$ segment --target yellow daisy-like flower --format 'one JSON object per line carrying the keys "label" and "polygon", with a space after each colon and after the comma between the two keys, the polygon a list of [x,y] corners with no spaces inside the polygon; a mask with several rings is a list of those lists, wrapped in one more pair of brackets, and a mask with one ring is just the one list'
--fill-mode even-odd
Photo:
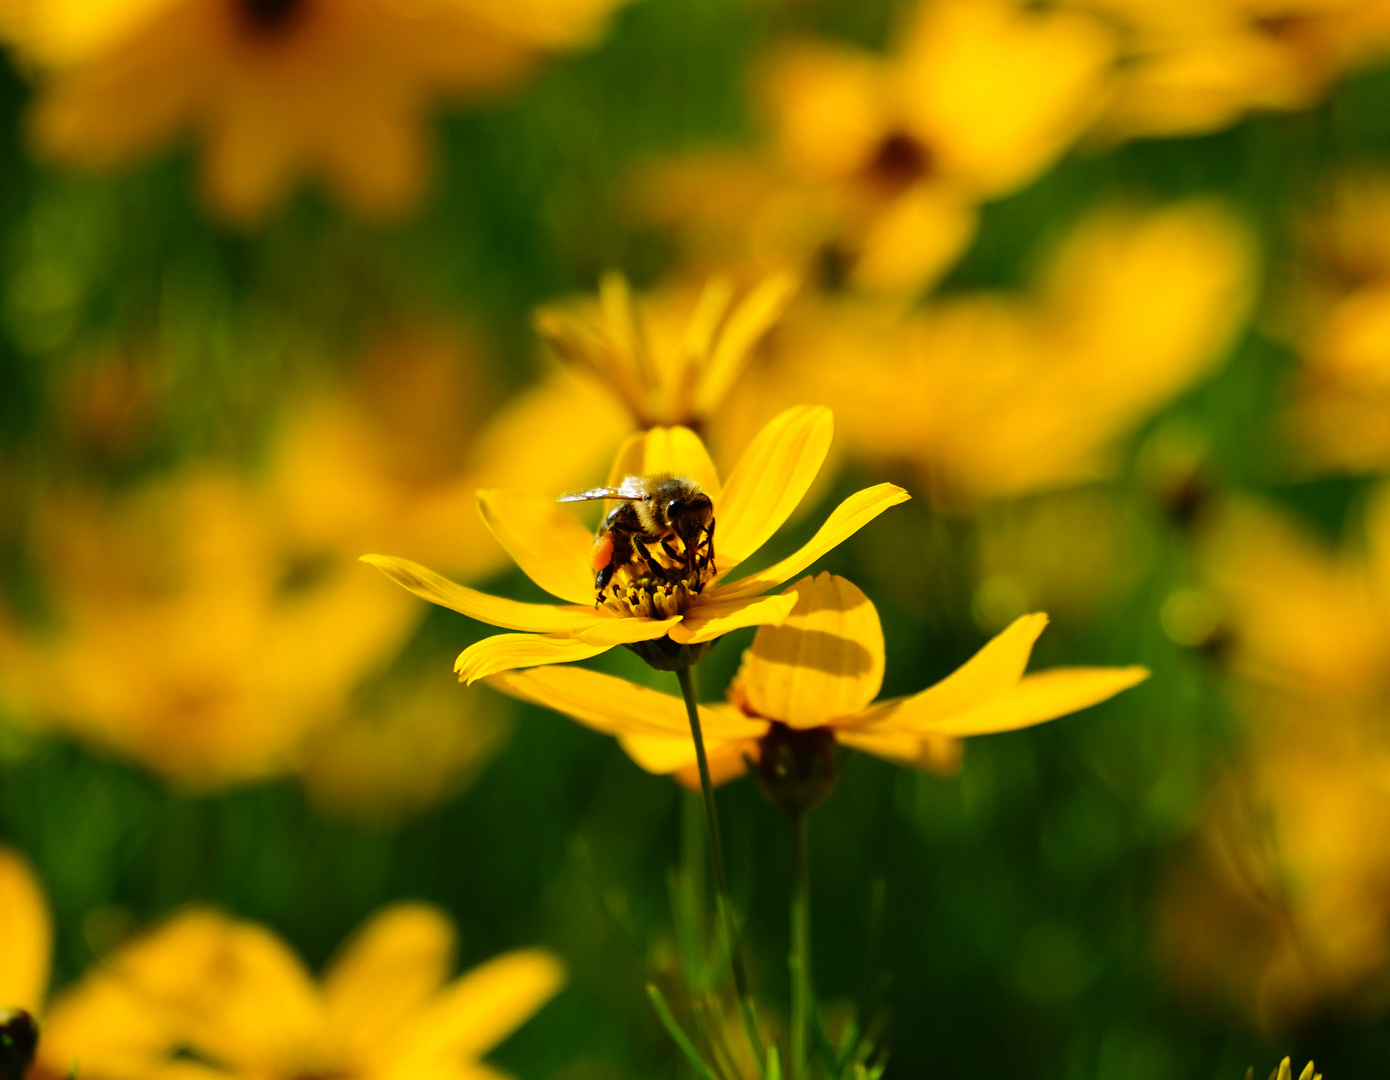
{"label": "yellow daisy-like flower", "polygon": [[1221,204],[1195,200],[1145,212],[1111,205],[1091,213],[1049,257],[1034,287],[1023,293],[985,292],[956,294],[920,308],[906,318],[880,305],[832,304],[787,327],[784,349],[806,399],[834,404],[841,430],[854,453],[870,460],[906,460],[917,466],[938,501],[959,507],[1075,483],[1109,472],[1114,445],[1143,418],[1222,361],[1252,302],[1255,258],[1248,232]]}
{"label": "yellow daisy-like flower", "polygon": [[1251,112],[1299,110],[1313,106],[1343,74],[1382,60],[1390,43],[1390,10],[1382,3],[1359,0],[1063,0],[1067,5],[1090,10],[1114,23],[1121,32],[1123,53],[1116,96],[1100,127],[1117,137],[1190,135],[1220,130]]}
{"label": "yellow daisy-like flower", "polygon": [[652,216],[692,228],[696,238],[727,230],[760,265],[821,264],[827,276],[876,293],[910,294],[932,283],[966,248],[974,234],[979,204],[1022,188],[1051,166],[1094,121],[1107,99],[1115,46],[1107,27],[1090,17],[1010,0],[927,0],[911,6],[891,54],[883,55],[818,40],[781,46],[764,67],[761,89],[771,115],[774,143],[762,160],[703,154],[654,172],[644,196]]}
{"label": "yellow daisy-like flower", "polygon": [[366,213],[398,213],[416,200],[426,180],[429,153],[423,118],[434,99],[471,97],[514,83],[546,52],[580,46],[593,38],[603,17],[623,0],[420,0],[407,4],[391,0],[118,0],[96,5],[78,0],[3,0],[0,4],[0,31],[37,75],[41,88],[32,130],[40,151],[61,162],[106,169],[146,154],[188,132],[204,143],[203,176],[213,206],[231,218],[250,219],[264,214],[301,175],[323,180],[352,208]]}
{"label": "yellow daisy-like flower", "polygon": [[520,567],[540,588],[569,603],[562,605],[527,603],[494,597],[451,582],[423,566],[393,556],[369,555],[362,557],[417,596],[489,624],[521,632],[488,637],[465,650],[454,665],[461,681],[471,682],[500,671],[588,659],[619,645],[635,646],[655,666],[683,667],[711,641],[736,628],[782,622],[791,611],[795,597],[762,595],[797,574],[885,510],[910,497],[892,483],[866,488],[844,500],[803,548],[770,567],[730,583],[722,579],[764,545],[799,504],[827,457],[833,433],[833,416],[827,408],[799,406],[782,413],[761,430],[724,484],[698,435],[684,427],[657,428],[631,437],[617,455],[610,481],[667,474],[690,478],[711,498],[718,530],[716,562],[677,582],[617,574],[604,602],[595,604],[594,538],[587,528],[548,497],[494,489],[479,491],[480,509],[489,526]]}
{"label": "yellow daisy-like flower", "polygon": [[[156,1075],[143,1067],[172,1048],[172,1038],[161,1012],[132,994],[120,979],[99,968],[54,1000],[46,1004],[52,949],[52,922],[43,892],[27,862],[14,851],[0,846],[0,924],[4,934],[0,957],[0,1023],[5,1025],[11,1041],[8,1046],[0,1045],[0,1055],[11,1055],[15,1065],[33,1059],[24,1075],[27,1080],[60,1080],[72,1076],[76,1063],[84,1080],[147,1080]],[[37,1031],[40,1035],[35,1054],[34,1039]]]}
{"label": "yellow daisy-like flower", "polygon": [[1278,310],[1279,329],[1290,339],[1302,359],[1287,425],[1299,446],[1301,464],[1311,471],[1375,471],[1390,463],[1390,275],[1390,174],[1365,170],[1338,175],[1301,222],[1301,257],[1294,265],[1286,295]]}
{"label": "yellow daisy-like flower", "polygon": [[[384,910],[357,932],[317,984],[290,950],[268,931],[209,910],[189,910],[121,948],[52,1004],[45,1018],[37,1058],[26,1080],[61,1080],[79,1062],[82,1080],[330,1080],[503,1080],[505,1074],[479,1060],[558,991],[564,976],[558,961],[542,950],[521,950],[500,956],[447,983],[455,945],[453,926],[441,912],[427,905],[404,903]],[[0,847],[0,925],[5,929],[5,947],[0,952],[0,1009],[16,1006],[38,1015],[48,977],[51,926],[42,893],[23,859]]]}
{"label": "yellow daisy-like flower", "polygon": [[261,927],[206,910],[187,911],[113,956],[104,968],[168,1018],[172,1038],[162,1056],[149,1059],[143,1076],[184,1080],[288,1078],[318,1080],[340,1077],[376,1080],[499,1080],[507,1074],[478,1060],[536,1012],[562,986],[564,970],[551,955],[539,950],[520,950],[497,957],[448,983],[456,940],[452,924],[442,912],[424,904],[402,903],[379,912],[355,934],[317,982],[284,943]]}
{"label": "yellow daisy-like flower", "polygon": [[[1148,677],[1145,668],[1064,668],[1024,675],[1032,646],[1047,622],[1045,614],[1022,616],[948,678],[911,697],[876,702],[884,674],[884,640],[877,612],[866,596],[848,580],[824,573],[801,580],[786,595],[796,604],[782,625],[761,627],[730,690],[728,704],[700,705],[701,725],[717,782],[742,774],[747,760],[756,761],[767,786],[805,783],[810,796],[831,772],[835,744],[862,750],[898,764],[940,768],[954,763],[960,737],[1022,729],[1096,704]],[[618,737],[624,749],[646,770],[691,781],[696,757],[683,700],[596,672],[566,666],[497,674],[488,682],[517,697],[555,709],[596,730]]]}
{"label": "yellow daisy-like flower", "polygon": [[797,280],[788,273],[773,273],[739,296],[732,281],[721,275],[711,276],[692,302],[683,290],[667,291],[645,298],[640,313],[625,279],[617,273],[604,276],[597,299],[542,306],[535,316],[535,327],[557,355],[575,369],[594,377],[621,401],[639,428],[678,424],[701,432],[742,374],[757,344],[779,319],[796,290]]}

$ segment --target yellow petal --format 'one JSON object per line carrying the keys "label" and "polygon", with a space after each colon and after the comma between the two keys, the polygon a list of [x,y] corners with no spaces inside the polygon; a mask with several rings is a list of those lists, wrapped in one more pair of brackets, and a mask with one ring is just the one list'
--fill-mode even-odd
{"label": "yellow petal", "polygon": [[[550,708],[602,733],[619,736],[631,734],[673,738],[685,744],[694,753],[683,699],[601,673],[570,666],[553,666],[500,673],[487,680],[490,685],[517,698]],[[722,706],[700,706],[702,729],[709,737],[734,740],[759,736],[767,724],[747,719],[735,710]]]}
{"label": "yellow petal", "polygon": [[924,769],[943,775],[950,775],[958,771],[964,745],[960,740],[946,736],[922,735],[904,731],[884,731],[835,728],[835,739],[843,745],[876,756],[895,764]]}
{"label": "yellow petal", "polygon": [[627,617],[609,616],[591,628],[574,635],[581,641],[587,644],[610,646],[659,639],[680,624],[682,617],[676,616],[666,619],[658,619],[643,617]]}
{"label": "yellow petal", "polygon": [[402,903],[380,912],[345,945],[324,979],[324,992],[331,1025],[348,1042],[351,1053],[366,1055],[384,1043],[394,1041],[396,1029],[446,982],[452,967],[456,936],[451,921],[438,910],[427,905]]}
{"label": "yellow petal", "polygon": [[593,605],[595,597],[594,570],[590,567],[594,538],[591,532],[551,497],[530,495],[502,489],[485,489],[477,492],[478,505],[488,526],[523,572],[544,590],[573,604]]}
{"label": "yellow petal", "polygon": [[795,728],[818,727],[842,717],[856,715],[875,698],[881,686],[884,668],[884,642],[878,614],[864,593],[847,580],[824,572],[815,579],[805,578],[786,594],[795,600],[795,607],[781,626],[763,626],[746,654],[738,677],[752,711]]}
{"label": "yellow petal", "polygon": [[782,314],[798,286],[796,278],[785,272],[770,275],[755,286],[731,314],[721,330],[716,347],[700,377],[695,393],[694,410],[697,416],[709,415],[720,405],[742,371],[752,350]]}
{"label": "yellow petal", "polygon": [[755,596],[785,582],[803,571],[819,558],[859,530],[888,508],[906,501],[911,497],[904,489],[892,484],[881,484],[860,491],[844,500],[832,513],[810,541],[794,554],[766,569],[735,582],[718,586],[710,595],[711,600],[724,600]]}
{"label": "yellow petal", "polygon": [[799,406],[785,411],[764,426],[744,453],[723,491],[723,496],[716,507],[716,563],[730,568],[746,560],[780,528],[803,498],[823,465],[834,435],[833,413],[825,407]]}
{"label": "yellow petal", "polygon": [[400,1032],[406,1059],[426,1062],[439,1058],[479,1058],[528,1019],[559,990],[564,980],[564,970],[554,956],[539,950],[523,950],[507,954],[482,964],[446,988],[422,1014]]}
{"label": "yellow petal", "polygon": [[620,448],[609,476],[609,485],[617,486],[625,476],[647,476],[664,473],[685,476],[697,482],[719,507],[722,489],[717,471],[703,443],[695,433],[686,427],[678,427],[654,428],[631,437]]}
{"label": "yellow petal", "polygon": [[188,1047],[200,1056],[215,1058],[253,1074],[272,1063],[290,1060],[320,1039],[325,1020],[322,999],[308,972],[283,942],[257,925],[232,920],[213,911],[195,910],[176,915],[159,928],[117,951],[105,965],[134,992],[158,1004],[173,1029],[171,1043]]}
{"label": "yellow petal", "polygon": [[679,644],[690,644],[711,641],[738,628],[781,624],[791,612],[796,602],[794,595],[768,597],[755,597],[731,600],[719,600],[698,604],[687,612],[681,622],[670,630],[671,639]]}
{"label": "yellow petal", "polygon": [[890,727],[902,722],[910,723],[913,731],[958,737],[1010,731],[1035,725],[1079,710],[1103,701],[1149,677],[1148,669],[1140,667],[1117,668],[1070,668],[1056,669],[1025,677],[1005,693],[966,712],[933,720],[900,717],[890,721]]}
{"label": "yellow petal", "polygon": [[228,1074],[199,1065],[200,1072],[184,1073],[162,1064],[156,1072],[153,1064],[165,1060],[172,1042],[169,1017],[164,1009],[151,1007],[151,999],[123,978],[97,966],[75,985],[67,987],[50,1005],[43,1019],[37,1067],[29,1076],[67,1077],[72,1076],[138,1077],[144,1080],[226,1080]]}
{"label": "yellow petal", "polygon": [[1115,49],[1111,36],[1099,20],[1077,13],[1035,11],[1016,0],[937,0],[922,6],[905,42],[901,89],[914,128],[934,145],[939,170],[967,179],[975,188],[995,196],[1016,188],[1045,168],[1092,122],[1105,102]]}
{"label": "yellow petal", "polygon": [[38,1015],[41,1009],[49,977],[52,929],[50,917],[42,891],[26,861],[13,851],[0,848],[0,934],[4,936],[0,950],[0,1008],[17,1007]]}
{"label": "yellow petal", "polygon": [[492,596],[453,582],[421,565],[396,557],[372,554],[363,556],[360,560],[376,567],[399,585],[423,599],[466,615],[481,622],[510,629],[541,633],[574,632],[587,629],[606,618],[591,607],[582,608],[520,602]]}
{"label": "yellow petal", "polygon": [[909,296],[926,288],[951,266],[969,243],[976,229],[978,211],[973,199],[953,185],[942,183],[917,183],[879,212],[867,233],[853,267],[853,284],[866,291]]}
{"label": "yellow petal", "polygon": [[460,681],[470,684],[479,679],[504,671],[543,665],[568,663],[596,656],[611,648],[611,644],[589,644],[576,638],[530,634],[502,634],[485,638],[464,650],[456,660],[454,669]]}
{"label": "yellow petal", "polygon": [[941,731],[940,722],[960,715],[990,702],[1015,686],[1022,677],[1034,644],[1048,622],[1045,614],[1036,613],[1020,617],[983,647],[968,661],[944,680],[909,698],[885,704],[864,714],[853,726],[862,728],[883,724],[898,730],[910,730],[916,732]]}
{"label": "yellow petal", "polygon": [[[683,739],[667,736],[630,734],[619,738],[620,746],[640,768],[657,775],[667,775],[685,770],[695,771],[698,767],[693,742],[688,735]],[[754,739],[724,739],[705,735],[707,762],[710,768],[712,782],[717,785],[742,775],[747,769],[742,760],[746,754],[756,760],[757,748]],[[764,730],[768,727],[764,722],[761,726]],[[698,774],[694,784],[698,788]]]}

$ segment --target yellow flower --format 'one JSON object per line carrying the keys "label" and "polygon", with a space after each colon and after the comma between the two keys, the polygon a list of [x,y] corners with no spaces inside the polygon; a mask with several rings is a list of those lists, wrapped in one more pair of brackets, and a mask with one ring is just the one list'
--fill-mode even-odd
{"label": "yellow flower", "polygon": [[886,509],[909,498],[906,492],[890,483],[867,488],[845,499],[803,548],[770,567],[731,583],[721,580],[767,542],[801,501],[828,453],[833,431],[832,414],[825,408],[796,407],[771,420],[750,445],[724,484],[698,435],[684,427],[658,428],[632,437],[619,452],[609,482],[617,485],[625,476],[680,475],[695,481],[713,501],[717,529],[715,565],[675,583],[617,577],[604,603],[595,603],[592,535],[550,495],[533,496],[497,489],[479,491],[479,505],[486,522],[520,567],[537,585],[568,603],[564,606],[521,602],[494,597],[454,583],[420,565],[398,558],[373,554],[362,557],[416,595],[489,624],[523,632],[488,637],[462,652],[454,667],[461,681],[471,682],[499,671],[587,659],[618,645],[652,644],[640,651],[651,661],[685,663],[689,652],[736,628],[782,622],[795,602],[793,598],[761,595],[797,574]]}
{"label": "yellow flower", "polygon": [[737,299],[733,282],[721,275],[711,276],[693,300],[683,289],[665,290],[645,297],[640,312],[625,279],[616,273],[604,276],[597,299],[543,306],[535,316],[535,328],[556,354],[574,369],[589,375],[622,402],[637,427],[683,426],[704,434],[705,423],[716,415],[745,369],[756,346],[781,316],[797,287],[794,277],[774,272]]}
{"label": "yellow flower", "polygon": [[812,401],[831,402],[853,452],[872,460],[895,459],[915,463],[941,502],[959,505],[1075,483],[1107,473],[1115,443],[1143,418],[1221,360],[1252,299],[1253,256],[1247,233],[1218,205],[1196,201],[1146,213],[1112,207],[1098,211],[1080,224],[1046,263],[1035,288],[1026,294],[968,294],[942,299],[904,320],[895,310],[861,304],[830,304],[786,328],[784,351],[796,366],[800,390]]}
{"label": "yellow flower", "polygon": [[1304,466],[1316,470],[1369,471],[1390,466],[1390,296],[1390,177],[1380,171],[1339,176],[1302,223],[1302,252],[1282,307],[1281,329],[1299,352],[1301,363],[1289,424]]}
{"label": "yellow flower", "polygon": [[1342,73],[1384,57],[1390,42],[1390,13],[1383,4],[1358,0],[1067,0],[1069,6],[1090,10],[1115,22],[1122,33],[1124,59],[1114,103],[1101,124],[1112,136],[1181,135],[1211,132],[1233,123],[1252,110],[1299,110],[1313,105]]}
{"label": "yellow flower", "polygon": [[107,168],[131,161],[191,132],[204,144],[203,175],[208,196],[219,212],[246,220],[263,215],[301,175],[322,180],[353,208],[366,213],[395,213],[415,202],[426,180],[429,154],[424,117],[435,98],[470,98],[513,84],[545,53],[586,44],[619,0],[430,0],[403,5],[393,0],[121,0],[95,5],[76,0],[6,0],[0,7],[0,29],[41,83],[32,129],[39,151],[57,160],[91,168]]}
{"label": "yellow flower", "polygon": [[493,486],[572,489],[608,465],[617,446],[633,429],[609,391],[566,370],[499,403],[490,386],[491,359],[461,327],[414,322],[389,328],[362,353],[346,378],[308,393],[286,409],[287,421],[270,451],[265,477],[273,515],[292,548],[357,555],[370,548],[389,547],[468,579],[498,572],[508,559],[476,513],[476,489]]}
{"label": "yellow flower", "polygon": [[1230,657],[1237,671],[1248,681],[1280,690],[1369,705],[1381,700],[1390,682],[1390,593],[1384,587],[1390,567],[1390,489],[1373,498],[1367,520],[1365,552],[1358,546],[1335,551],[1285,515],[1254,503],[1236,502],[1223,506],[1207,530],[1198,549],[1198,565],[1205,583],[1214,593],[1230,639]]}
{"label": "yellow flower", "polygon": [[132,757],[186,785],[210,787],[286,771],[303,737],[341,714],[358,679],[394,656],[415,627],[418,615],[388,589],[377,589],[332,552],[285,545],[271,505],[245,478],[204,465],[143,485],[118,499],[79,489],[46,492],[30,527],[52,611],[51,626],[22,629],[0,624],[0,690],[11,713],[38,728],[62,731]]}
{"label": "yellow flower", "polygon": [[512,730],[510,703],[491,695],[460,695],[450,674],[433,668],[421,672],[413,661],[368,684],[349,707],[330,724],[308,734],[295,753],[295,773],[315,803],[336,816],[378,825],[395,821],[433,805],[469,784],[503,747]]}
{"label": "yellow flower", "polygon": [[[697,191],[693,207],[679,169],[652,175],[658,189],[649,196],[658,215],[676,219],[736,216],[751,254],[760,262],[827,262],[858,287],[895,294],[911,293],[930,283],[959,255],[974,234],[977,204],[1018,190],[1049,167],[1092,122],[1105,102],[1114,45],[1101,23],[1076,13],[1047,11],[1013,0],[928,0],[913,7],[891,55],[883,56],[829,43],[804,42],[782,48],[770,60],[762,78],[773,122],[775,149],[762,177],[737,159],[695,158],[696,188],[713,188],[717,195]],[[676,185],[665,197],[659,190],[672,180]]]}
{"label": "yellow flower", "polygon": [[1201,844],[1173,868],[1161,899],[1157,930],[1160,952],[1173,980],[1190,995],[1235,1006],[1265,1026],[1280,1027],[1329,1005],[1345,1008],[1362,1000],[1375,1008],[1390,959],[1390,907],[1382,884],[1390,872],[1390,742],[1386,738],[1386,691],[1390,684],[1390,495],[1381,492],[1369,512],[1364,543],[1335,550],[1278,512],[1241,501],[1220,507],[1204,524],[1197,564],[1216,601],[1218,632],[1234,669],[1233,695],[1242,721],[1243,747],[1218,785],[1199,833]]}
{"label": "yellow flower", "polygon": [[261,927],[206,910],[186,911],[118,952],[104,966],[104,974],[121,982],[169,1019],[170,1041],[143,1062],[148,1078],[325,1078],[349,1076],[363,1080],[441,1080],[500,1078],[506,1075],[479,1059],[539,1009],[562,986],[563,972],[555,958],[541,950],[520,950],[496,957],[449,983],[455,945],[453,926],[442,912],[425,904],[401,903],[379,912],[354,935],[317,982],[284,943]]}
{"label": "yellow flower", "polygon": [[[449,920],[432,906],[404,903],[386,909],[360,929],[317,983],[284,943],[262,928],[207,910],[188,910],[120,948],[53,1003],[43,1024],[39,1058],[28,1080],[61,1080],[77,1062],[83,1080],[213,1080],[235,1076],[255,1080],[349,1076],[363,1080],[499,1080],[506,1075],[479,1060],[558,991],[564,975],[556,959],[540,950],[519,950],[493,959],[449,983],[455,936]],[[48,974],[49,927],[46,904],[24,862],[0,848],[0,924],[6,928],[6,949],[0,953],[0,999],[38,1012]]]}
{"label": "yellow flower", "polygon": [[45,1007],[52,947],[52,923],[43,893],[26,861],[9,849],[0,846],[0,925],[4,931],[4,948],[0,952],[0,1010],[21,1008],[40,1021],[38,1053],[26,1076],[28,1080],[65,1080],[79,1062],[84,1080],[147,1080],[152,1074],[142,1069],[141,1062],[153,1061],[173,1044],[160,1012],[139,999],[118,978],[98,969]]}
{"label": "yellow flower", "polygon": [[[285,772],[298,774],[324,804],[390,815],[417,807],[472,775],[505,731],[505,703],[489,696],[440,706],[440,692],[391,668],[424,613],[410,598],[356,566],[360,551],[390,546],[469,579],[496,571],[507,557],[476,513],[476,489],[497,484],[568,490],[607,465],[630,423],[605,393],[571,375],[525,391],[488,416],[482,358],[458,329],[408,325],[368,349],[345,378],[288,403],[288,422],[272,439],[261,475],[250,476],[204,461],[111,494],[55,483],[38,496],[26,530],[52,616],[43,626],[0,615],[0,702],[27,727],[64,733],[130,757],[183,785],[206,789]],[[591,439],[591,419],[607,433]]]}
{"label": "yellow flower", "polygon": [[1334,698],[1302,696],[1245,685],[1239,694],[1246,744],[1239,760],[1216,785],[1197,839],[1168,875],[1157,904],[1156,951],[1176,988],[1202,1003],[1236,1010],[1268,1029],[1282,1029],[1331,1008],[1354,1013],[1382,1009],[1384,979],[1390,967],[1390,902],[1383,885],[1390,871],[1390,799],[1385,786],[1390,767],[1385,710],[1366,712]]}
{"label": "yellow flower", "polygon": [[[845,579],[825,573],[799,582],[785,594],[796,604],[782,625],[761,627],[724,704],[700,706],[702,728],[716,782],[741,774],[747,757],[757,760],[764,775],[787,764],[830,769],[830,752],[839,743],[906,766],[949,768],[959,755],[959,738],[1029,727],[1102,701],[1148,677],[1145,668],[1065,668],[1024,676],[1032,646],[1046,624],[1046,615],[1022,616],[948,678],[911,697],[876,702],[884,672],[884,641],[877,612],[864,593]],[[559,711],[599,731],[617,736],[625,750],[646,770],[690,779],[696,755],[683,700],[603,674],[571,666],[495,674],[489,683],[513,695]]]}

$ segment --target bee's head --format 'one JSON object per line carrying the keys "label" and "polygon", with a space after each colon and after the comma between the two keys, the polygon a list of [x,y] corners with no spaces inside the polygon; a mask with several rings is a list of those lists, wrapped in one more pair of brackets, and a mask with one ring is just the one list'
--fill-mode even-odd
{"label": "bee's head", "polygon": [[33,1017],[23,1010],[0,1008],[0,1079],[5,1080],[23,1080],[36,1051],[38,1040],[38,1027]]}
{"label": "bee's head", "polygon": [[695,542],[713,517],[713,504],[709,496],[698,488],[690,491],[685,491],[668,499],[662,509],[665,520],[681,540],[689,547]]}

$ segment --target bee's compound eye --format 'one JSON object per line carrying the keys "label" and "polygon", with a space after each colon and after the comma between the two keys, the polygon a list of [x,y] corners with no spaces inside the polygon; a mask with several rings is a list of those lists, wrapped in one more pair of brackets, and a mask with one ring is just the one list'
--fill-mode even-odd
{"label": "bee's compound eye", "polygon": [[4,1080],[22,1080],[36,1052],[38,1040],[38,1027],[31,1014],[19,1009],[0,1009],[0,1077]]}

